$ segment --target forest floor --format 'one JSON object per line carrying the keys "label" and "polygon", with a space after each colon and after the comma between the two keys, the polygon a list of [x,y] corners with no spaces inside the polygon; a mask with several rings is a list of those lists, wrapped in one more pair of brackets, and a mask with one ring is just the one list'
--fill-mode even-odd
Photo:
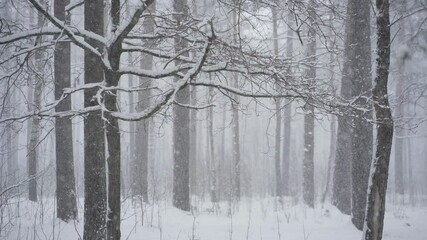
{"label": "forest floor", "polygon": [[[278,204],[272,199],[242,200],[237,208],[225,202],[220,203],[214,208],[210,202],[198,203],[198,208],[189,213],[178,210],[165,201],[158,204],[145,204],[143,209],[129,201],[124,201],[122,210],[123,216],[121,229],[122,239],[139,240],[264,240],[360,240],[362,233],[353,226],[349,216],[343,215],[332,205],[319,206],[314,209],[310,209],[302,205]],[[65,223],[55,218],[55,202],[51,200],[45,200],[41,203],[35,204],[22,200],[19,205],[19,218],[16,209],[3,212],[3,225],[7,223],[0,235],[2,239],[15,239],[19,240],[32,239],[55,240],[53,239],[74,240],[80,239],[83,233],[82,199],[80,199],[79,220],[69,223]],[[427,207],[398,206],[388,203],[386,214],[384,234],[383,240],[427,240]],[[12,219],[8,224],[7,219]]]}

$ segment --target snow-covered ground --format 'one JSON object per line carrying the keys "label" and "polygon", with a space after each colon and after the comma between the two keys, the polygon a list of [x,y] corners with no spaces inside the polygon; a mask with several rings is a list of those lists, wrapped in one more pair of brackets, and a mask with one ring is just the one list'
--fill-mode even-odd
{"label": "snow-covered ground", "polygon": [[[212,203],[202,203],[192,214],[179,211],[166,202],[154,205],[144,205],[144,226],[141,220],[142,213],[141,208],[133,206],[130,200],[123,203],[122,239],[137,240],[190,240],[194,239],[207,240],[247,240],[347,240],[361,240],[361,233],[351,223],[350,217],[342,214],[334,207],[330,205],[310,210],[302,205],[293,205],[289,204],[275,205],[273,199],[264,199],[260,200],[242,200],[238,208],[234,207],[234,214],[232,214],[228,203],[221,203],[216,211],[212,207]],[[80,238],[83,233],[83,226],[82,209],[80,209],[79,221],[64,223],[55,218],[54,205],[53,200],[45,200],[43,204],[34,205],[25,201],[21,202],[19,212],[20,217],[10,216],[14,219],[9,235],[3,239],[54,239],[75,240]],[[394,206],[388,203],[383,240],[427,240],[427,208],[415,208],[408,206]],[[84,203],[80,199],[80,204]]]}

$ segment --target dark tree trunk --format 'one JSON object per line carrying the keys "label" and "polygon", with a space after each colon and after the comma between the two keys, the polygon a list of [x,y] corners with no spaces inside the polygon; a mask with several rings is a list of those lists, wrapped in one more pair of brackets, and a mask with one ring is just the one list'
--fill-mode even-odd
{"label": "dark tree trunk", "polygon": [[[354,102],[361,105],[367,104],[367,99],[372,98],[370,93],[372,86],[371,63],[370,12],[370,1],[364,0],[362,4],[358,1],[350,0],[348,4],[348,22],[346,32],[347,35],[346,40],[349,48],[345,53],[350,54],[346,57],[348,68],[351,68],[350,72],[345,72],[344,78],[349,78],[352,84],[352,98],[360,98]],[[352,222],[359,230],[363,230],[363,225],[366,206],[366,198],[373,147],[373,127],[367,120],[372,118],[372,114],[356,112],[355,116],[352,121],[354,125],[354,131],[352,137],[352,184]]]}
{"label": "dark tree trunk", "polygon": [[[189,124],[190,118],[190,113],[188,108],[176,105],[175,105],[173,110],[174,124],[173,130],[174,136],[174,168],[173,191],[173,205],[178,208],[185,211],[190,211],[189,177],[189,154],[190,148],[189,144],[190,138],[190,128]],[[174,19],[180,24],[188,15],[188,6],[186,0],[174,0],[173,5],[174,11],[177,13],[183,13],[174,15]],[[178,92],[176,96],[176,101],[181,104],[189,104],[190,100],[190,92],[188,86]],[[187,47],[187,42],[179,38],[175,38],[175,53]],[[176,64],[180,64],[180,62],[176,60]]]}
{"label": "dark tree trunk", "polygon": [[[304,203],[310,207],[314,207],[315,190],[314,187],[314,109],[312,105],[308,104],[305,106],[306,113],[304,116],[304,150],[303,173],[303,197]],[[309,60],[309,66],[306,72],[305,76],[309,86],[313,91],[314,89],[316,74],[316,70],[315,66],[316,62],[316,41],[315,18],[316,15],[315,10],[314,2],[315,1],[311,0],[309,4],[309,22],[307,38],[308,38],[308,42],[306,48],[306,55]]]}
{"label": "dark tree trunk", "polygon": [[[121,235],[120,230],[121,197],[120,185],[121,180],[120,175],[121,171],[120,160],[120,132],[118,119],[108,114],[106,117],[108,121],[105,124],[107,147],[107,191],[108,201],[107,224],[107,240],[119,240]],[[104,95],[105,101],[105,106],[108,110],[116,112],[117,110],[117,91],[113,91]],[[113,87],[118,85],[119,76],[112,72],[113,73],[106,74],[106,80],[107,86]],[[117,54],[111,54],[111,62],[113,63],[112,59],[121,59]],[[117,70],[118,65],[112,64],[113,70]]]}
{"label": "dark tree trunk", "polygon": [[[352,143],[354,131],[352,121],[352,117],[345,115],[343,116],[338,116],[338,125],[337,140],[335,164],[333,180],[333,193],[332,204],[336,206],[343,214],[351,214],[352,174],[353,145]],[[343,75],[341,83],[341,97],[345,99],[350,99],[352,96],[352,67],[353,62],[351,62],[356,55],[352,43],[357,45],[358,39],[354,36],[358,34],[355,30],[355,19],[357,16],[354,8],[357,1],[349,0],[347,7],[348,18],[346,22],[346,34],[344,50],[344,58]]]}
{"label": "dark tree trunk", "polygon": [[[118,119],[106,113],[105,132],[106,141],[107,183],[107,210],[107,240],[119,240],[121,236],[120,226],[121,218],[121,147],[120,149],[121,143],[120,132]],[[112,87],[119,86],[120,75],[118,72],[120,65],[120,59],[122,51],[122,44],[120,40],[118,40],[107,49],[109,61],[111,65],[111,70],[104,68],[104,73],[106,85],[108,87]],[[112,30],[113,32],[120,26],[120,13],[121,7],[120,0],[112,0],[111,3],[110,16],[112,23]],[[118,112],[117,101],[118,95],[116,89],[103,94],[106,109],[112,112]]]}
{"label": "dark tree trunk", "polygon": [[[338,127],[336,152],[334,172],[333,181],[333,193],[332,204],[336,206],[342,213],[347,214],[351,214],[351,173],[352,145],[351,143],[352,127],[350,123],[349,117],[341,116],[338,119]],[[341,91],[341,96],[343,96],[343,91]]]}
{"label": "dark tree trunk", "polygon": [[372,162],[369,182],[366,215],[363,232],[363,239],[368,240],[381,240],[383,231],[388,174],[391,148],[393,136],[393,122],[389,105],[387,88],[390,59],[390,31],[389,4],[389,0],[376,0],[377,18],[377,50],[378,54],[377,61],[377,75],[375,79],[375,84],[373,90],[373,98],[377,125],[376,150],[374,158]]}
{"label": "dark tree trunk", "polygon": [[[57,217],[65,221],[76,219],[77,215],[76,194],[74,168],[73,149],[72,126],[72,122],[70,118],[57,118],[55,122],[56,156],[56,176],[57,212]],[[71,87],[71,52],[70,43],[67,41],[58,41],[56,45],[54,57],[55,99],[59,99],[63,93],[63,89]],[[60,1],[56,0],[54,2],[54,13],[55,17],[62,21],[69,21],[69,16],[66,16],[65,11],[65,6],[69,4],[69,0]],[[71,110],[71,97],[69,97],[60,102],[55,109],[56,112]]]}
{"label": "dark tree trunk", "polygon": [[[84,240],[94,240],[105,239],[106,235],[106,202],[107,196],[106,187],[105,157],[104,122],[102,121],[100,111],[88,114],[84,122],[84,168],[85,178],[84,182],[85,188],[84,219]],[[85,0],[84,7],[85,16],[84,14],[85,29],[100,35],[104,35],[104,24],[103,20],[104,12],[104,0]],[[89,51],[85,51],[85,70],[84,75],[86,84],[91,83],[98,83],[104,80],[103,66],[98,56],[94,55]],[[95,106],[98,104],[94,98],[96,93],[96,89],[85,91],[84,102],[85,107]],[[86,39],[87,42],[102,52],[103,46],[99,43],[90,39]]]}

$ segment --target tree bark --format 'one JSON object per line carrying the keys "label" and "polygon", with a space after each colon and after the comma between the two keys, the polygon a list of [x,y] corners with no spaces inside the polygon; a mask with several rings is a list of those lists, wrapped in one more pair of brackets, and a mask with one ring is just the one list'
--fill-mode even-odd
{"label": "tree bark", "polygon": [[[315,195],[314,182],[314,107],[308,103],[305,108],[306,113],[304,116],[304,150],[303,173],[303,197],[304,203],[313,208],[314,206]],[[314,0],[311,0],[308,7],[309,16],[308,35],[307,33],[308,42],[306,48],[306,56],[309,60],[309,66],[305,74],[306,80],[309,86],[313,91],[315,86],[316,70],[315,66],[316,62],[316,41],[315,18],[316,15],[315,10],[315,4]]]}
{"label": "tree bark", "polygon": [[[57,118],[55,122],[56,160],[56,177],[57,213],[57,217],[66,222],[77,218],[76,190],[75,186],[74,163],[73,154],[72,121],[70,118]],[[54,56],[54,67],[55,89],[55,99],[59,99],[63,93],[63,89],[71,87],[71,48],[69,42],[59,40],[56,45]],[[54,16],[60,20],[68,22],[71,18],[65,14],[65,6],[69,4],[69,0],[60,1],[54,0]],[[56,112],[71,110],[71,96],[60,102],[55,109]]]}
{"label": "tree bark", "polygon": [[[290,155],[291,133],[291,113],[292,105],[291,100],[285,99],[285,103],[283,117],[283,136],[282,171],[281,170],[282,178],[282,187],[283,195],[287,196],[291,196],[290,185]],[[290,25],[287,30],[286,56],[287,58],[291,59],[293,56],[293,37],[294,33]],[[292,20],[291,19],[292,14],[289,10],[288,20],[288,24],[291,24]],[[287,73],[290,77],[292,74],[292,69],[290,65],[287,70]]]}
{"label": "tree bark", "polygon": [[[354,103],[362,105],[367,105],[367,99],[371,98],[372,81],[371,68],[370,7],[370,1],[364,0],[362,4],[358,1],[350,0],[348,4],[348,20],[351,23],[345,26],[349,28],[346,32],[349,50],[345,53],[350,54],[346,57],[349,72],[347,72],[342,77],[349,78],[352,84],[351,95],[353,99],[357,99]],[[352,120],[354,126],[352,138],[352,177],[351,175],[352,183],[352,221],[358,230],[362,230],[365,215],[367,190],[369,178],[370,167],[372,159],[373,143],[373,126],[367,121],[372,118],[372,113],[367,113],[355,112],[355,116]]]}
{"label": "tree bark", "polygon": [[[188,108],[176,105],[175,105],[173,110],[174,124],[173,130],[174,134],[174,168],[173,191],[173,205],[178,208],[185,211],[190,211],[189,177],[189,154],[190,148],[189,144],[190,138],[190,128],[189,124],[190,118],[190,113]],[[183,14],[175,14],[174,19],[180,25],[188,15],[188,7],[187,0],[174,0],[173,4],[174,12]],[[176,96],[176,101],[181,104],[189,104],[190,100],[190,95],[189,88],[188,86],[178,92]],[[178,52],[187,47],[188,43],[182,39],[178,38],[174,38],[175,52]],[[176,60],[176,64],[180,64],[180,62]],[[188,56],[188,53],[182,55]],[[182,25],[177,27],[182,28]]]}
{"label": "tree bark", "polygon": [[377,75],[375,79],[375,84],[373,90],[373,96],[375,112],[377,123],[376,149],[374,158],[372,162],[369,183],[365,222],[363,230],[363,240],[381,240],[383,231],[386,194],[391,148],[393,136],[393,122],[389,105],[387,88],[390,59],[390,31],[389,4],[389,0],[376,0],[377,18],[377,50],[378,54],[377,61]]}
{"label": "tree bark", "polygon": [[[120,226],[121,218],[121,147],[121,140],[120,135],[119,120],[107,113],[105,114],[106,122],[104,123],[105,127],[106,155],[107,169],[106,168],[107,178],[107,240],[119,240],[121,236]],[[120,65],[120,59],[122,52],[122,42],[118,40],[108,48],[108,58],[111,65],[111,69],[104,68],[105,83],[107,87],[119,86],[120,75],[118,72]],[[120,24],[120,15],[121,5],[120,0],[111,0],[110,16],[112,24],[112,35],[117,30]],[[112,112],[118,112],[117,101],[118,95],[116,90],[112,90],[103,94],[106,109]]]}
{"label": "tree bark", "polygon": [[[30,140],[28,146],[28,167],[29,186],[29,200],[35,202],[37,201],[37,183],[38,159],[38,149],[40,130],[40,117],[33,117],[31,124],[31,131]],[[33,103],[35,109],[39,109],[41,106],[41,102],[43,87],[44,75],[43,58],[43,54],[40,50],[35,52],[35,56],[34,60],[35,68],[36,72],[34,73],[35,77]],[[37,15],[37,26],[42,28],[43,24],[43,17],[39,12]],[[37,44],[41,42],[41,36],[36,39]]]}
{"label": "tree bark", "polygon": [[[99,111],[88,114],[84,122],[84,178],[85,191],[84,214],[84,240],[96,240],[105,239],[106,235],[106,200],[107,198],[106,173],[104,124]],[[85,29],[100,35],[104,35],[104,2],[103,0],[85,0],[84,7],[84,17]],[[104,81],[103,65],[98,57],[89,51],[85,51],[84,57],[85,61],[84,71],[85,83],[98,83]],[[85,90],[84,99],[84,103],[85,107],[95,106],[99,104],[94,98],[97,89]],[[100,51],[103,51],[103,46],[97,42],[90,39],[85,40]]]}
{"label": "tree bark", "polygon": [[[342,213],[350,215],[351,211],[352,177],[352,168],[353,150],[352,137],[354,133],[351,116],[346,115],[344,116],[338,116],[338,125],[337,140],[336,155],[333,182],[333,193],[332,204],[336,206]],[[343,75],[341,83],[341,97],[345,99],[350,99],[352,96],[352,77],[350,73],[352,72],[352,67],[351,57],[356,55],[353,48],[352,41],[357,41],[355,29],[355,24],[354,24],[356,16],[354,9],[356,1],[349,0],[347,7],[348,18],[346,22],[346,34],[344,50],[344,58]]]}

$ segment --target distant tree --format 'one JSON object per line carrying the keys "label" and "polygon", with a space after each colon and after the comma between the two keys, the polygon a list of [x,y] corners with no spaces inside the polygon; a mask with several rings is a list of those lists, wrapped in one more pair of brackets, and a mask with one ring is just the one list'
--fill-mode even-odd
{"label": "distant tree", "polygon": [[[239,112],[238,105],[235,101],[238,101],[238,95],[234,95],[234,101],[231,102],[232,112],[232,154],[233,158],[232,185],[232,195],[235,201],[239,201],[241,196],[241,171],[240,136],[240,129]],[[238,43],[238,26],[239,22],[238,20],[240,12],[237,11],[240,9],[233,8],[231,18],[232,16],[233,39],[233,43],[236,44]],[[239,88],[239,76],[236,72],[232,74],[233,87]],[[232,1],[237,5],[241,3],[236,0]]]}
{"label": "distant tree", "polygon": [[[292,102],[288,99],[283,100],[285,103],[283,115],[283,138],[282,161],[282,172],[281,170],[283,184],[282,189],[284,196],[291,196],[290,185],[290,161],[291,153],[290,155],[291,135],[291,120]],[[289,11],[287,20],[288,20],[287,34],[286,45],[286,56],[288,59],[292,59],[293,53],[293,44],[294,30],[290,27],[292,27],[292,13],[293,12]],[[286,71],[288,76],[292,76],[292,67],[288,66]]]}
{"label": "distant tree", "polygon": [[[304,203],[310,207],[314,207],[315,194],[314,183],[314,107],[309,103],[305,105],[304,126],[304,149],[303,172],[303,197]],[[307,82],[307,86],[310,91],[314,91],[316,75],[316,30],[315,25],[316,19],[315,0],[310,0],[308,7],[308,27],[307,37],[308,41],[306,47],[306,56],[309,60],[309,65],[305,73],[305,77]]]}
{"label": "distant tree", "polygon": [[[30,135],[28,146],[27,154],[28,158],[27,166],[29,182],[28,186],[29,188],[29,200],[36,202],[37,200],[37,183],[38,161],[38,157],[40,157],[38,153],[39,138],[40,132],[40,121],[41,119],[37,117],[33,117],[31,122]],[[43,90],[44,78],[44,71],[45,71],[43,62],[44,58],[44,52],[40,50],[35,52],[33,63],[35,71],[33,76],[35,76],[33,79],[34,88],[33,101],[33,108],[38,109],[41,107],[41,103]],[[32,23],[37,23],[37,27],[41,28],[44,24],[44,20],[42,14],[38,13],[37,16],[37,20],[32,16]],[[36,44],[41,44],[43,40],[41,35],[36,40]],[[41,4],[45,5],[47,3],[43,2]]]}
{"label": "distant tree", "polygon": [[[282,102],[280,98],[275,99],[276,109],[275,113],[276,117],[275,144],[275,168],[276,186],[275,193],[278,197],[282,196],[282,189],[283,181],[282,183],[281,164],[281,132],[282,134],[281,127],[282,123],[281,102]],[[278,34],[278,25],[279,21],[278,17],[277,8],[272,6],[272,10],[273,43],[273,54],[278,57],[279,52],[279,48],[278,43],[279,45]],[[281,85],[277,84],[277,91],[280,92],[280,86]]]}
{"label": "distant tree", "polygon": [[[331,119],[330,122],[330,142],[328,162],[327,168],[326,185],[322,195],[321,199],[322,207],[325,202],[327,197],[330,193],[334,168],[336,151],[337,141],[337,119],[335,114],[330,114]],[[329,58],[330,70],[329,68],[330,76],[330,82],[333,87],[331,88],[336,95],[336,78],[335,74],[336,68],[336,53],[334,52],[337,48],[337,36],[333,34],[333,30],[334,22],[336,18],[336,8],[333,1],[330,1],[331,6],[330,7],[331,11],[330,11],[328,20],[328,24],[330,24],[330,33],[332,37],[328,41],[328,48],[330,49]]]}
{"label": "distant tree", "polygon": [[[136,155],[132,164],[132,196],[141,196],[145,202],[148,202],[148,173],[149,141],[150,119],[144,119],[136,122],[136,138],[135,151]],[[150,102],[152,81],[148,78],[144,77],[140,77],[139,87],[147,90],[138,92],[137,112],[141,112],[145,110],[150,106]],[[147,34],[153,34],[155,27],[155,22],[154,17],[146,17],[143,22],[143,32]],[[152,70],[153,66],[153,56],[149,54],[144,54],[140,61],[140,65],[141,69]],[[154,15],[156,10],[155,1],[150,6],[148,10],[149,13]],[[151,41],[148,41],[144,44],[148,47],[153,48],[155,44]]]}
{"label": "distant tree", "polygon": [[[214,129],[214,118],[213,107],[209,107],[207,111],[207,115],[208,117],[207,122],[208,126],[207,131],[208,142],[209,150],[208,148],[209,156],[208,164],[209,178],[209,189],[211,200],[214,203],[218,202],[218,196],[217,191],[218,193],[217,184],[217,165],[215,152]],[[213,88],[209,88],[208,102],[213,102],[214,98]],[[212,81],[212,77],[210,73],[209,76],[211,83]]]}
{"label": "distant tree", "polygon": [[[405,133],[403,123],[403,121],[399,120],[395,120],[394,139],[394,174],[395,184],[394,188],[396,192],[401,199],[405,192],[404,180],[404,176],[405,148],[405,143],[406,139],[402,138]],[[401,119],[404,115],[404,86],[405,81],[404,70],[404,66],[400,65],[397,70],[396,79],[396,90],[397,100],[396,98],[397,104],[394,114],[394,119]],[[404,25],[405,19],[400,19],[398,23],[398,30],[396,39],[399,44],[400,45],[404,44],[404,41],[406,29]],[[398,0],[396,5],[399,15],[404,16],[406,8],[406,1]]]}

